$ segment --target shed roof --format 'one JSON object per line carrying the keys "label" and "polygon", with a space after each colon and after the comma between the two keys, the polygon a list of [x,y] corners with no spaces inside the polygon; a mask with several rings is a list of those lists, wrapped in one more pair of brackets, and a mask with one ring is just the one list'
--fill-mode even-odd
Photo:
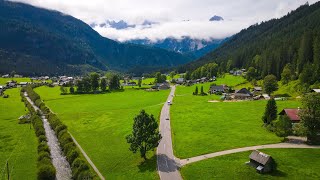
{"label": "shed roof", "polygon": [[278,114],[281,115],[287,115],[291,121],[300,121],[299,113],[299,109],[284,109]]}
{"label": "shed roof", "polygon": [[266,165],[268,161],[272,158],[271,156],[261,152],[257,150],[255,150],[250,154],[249,158],[263,165]]}
{"label": "shed roof", "polygon": [[314,92],[319,93],[320,93],[320,89],[313,89]]}

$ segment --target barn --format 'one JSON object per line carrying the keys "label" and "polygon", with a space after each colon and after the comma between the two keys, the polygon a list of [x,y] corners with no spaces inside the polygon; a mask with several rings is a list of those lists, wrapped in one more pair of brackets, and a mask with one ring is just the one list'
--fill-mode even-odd
{"label": "barn", "polygon": [[261,152],[257,150],[255,150],[249,155],[250,160],[247,164],[255,168],[258,173],[265,173],[272,172],[275,168],[275,162],[271,156]]}

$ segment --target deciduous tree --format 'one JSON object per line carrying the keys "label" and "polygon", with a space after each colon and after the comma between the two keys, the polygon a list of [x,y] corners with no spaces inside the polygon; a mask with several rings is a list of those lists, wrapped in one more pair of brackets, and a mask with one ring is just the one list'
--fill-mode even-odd
{"label": "deciduous tree", "polygon": [[270,95],[272,92],[278,89],[278,82],[276,76],[272,75],[267,75],[264,79],[263,83],[263,87],[265,92]]}
{"label": "deciduous tree", "polygon": [[140,150],[140,154],[146,161],[146,155],[147,151],[152,150],[158,146],[161,139],[161,135],[158,130],[158,124],[153,115],[151,115],[147,114],[144,110],[141,110],[140,114],[135,117],[133,127],[132,134],[128,135],[126,139],[130,146],[129,150],[135,153]]}
{"label": "deciduous tree", "polygon": [[264,114],[262,118],[264,124],[267,125],[271,124],[272,121],[277,119],[277,106],[275,101],[274,98],[271,98],[268,102],[266,106]]}

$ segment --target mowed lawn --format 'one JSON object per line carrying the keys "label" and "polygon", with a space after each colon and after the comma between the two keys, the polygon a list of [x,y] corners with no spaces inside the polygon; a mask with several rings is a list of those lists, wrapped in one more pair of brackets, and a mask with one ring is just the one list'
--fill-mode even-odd
{"label": "mowed lawn", "polygon": [[[241,147],[264,144],[277,143],[281,141],[276,135],[267,131],[262,125],[263,124],[261,119],[263,115],[267,101],[220,102],[207,102],[210,100],[219,99],[219,96],[215,95],[201,96],[193,96],[192,93],[194,90],[196,85],[190,87],[178,86],[176,90],[176,94],[171,109],[171,122],[173,137],[173,142],[175,155],[180,158],[186,158],[213,152]],[[277,101],[278,109],[279,113],[284,108],[296,108],[301,106],[299,101]],[[205,93],[209,88],[209,84],[203,84]],[[234,80],[232,85],[236,85],[235,80]],[[200,91],[201,84],[196,86],[198,86]]]}
{"label": "mowed lawn", "polygon": [[131,89],[127,89],[123,92],[118,92],[96,95],[69,95],[61,96],[58,88],[41,87],[35,89],[48,106],[53,110],[68,127],[70,131],[92,160],[103,175],[108,179],[127,179],[131,178],[138,179],[159,179],[156,169],[156,159],[155,152],[151,152],[148,156],[149,160],[144,163],[139,154],[134,154],[128,150],[129,146],[126,141],[125,137],[132,132],[133,118],[139,113],[141,109],[145,109],[147,113],[154,114],[158,120],[161,108],[169,93],[169,90],[156,92],[148,92],[141,90]]}
{"label": "mowed lawn", "polygon": [[249,156],[251,151],[246,152],[227,155],[222,156],[190,164],[186,166],[181,168],[181,173],[185,180],[200,179],[305,179],[303,180],[312,179],[320,179],[320,173],[319,169],[320,165],[320,149],[263,149],[261,151],[270,155],[274,158],[277,163],[277,171],[270,174],[266,174],[264,175],[256,173],[255,169],[245,164],[249,160]]}
{"label": "mowed lawn", "polygon": [[6,166],[6,161],[10,162],[9,163],[9,167],[11,178],[9,179],[21,179],[32,180],[36,179],[37,167],[36,169],[37,157],[37,139],[34,130],[30,128],[30,124],[18,124],[18,118],[26,113],[24,105],[21,101],[20,94],[20,89],[15,88],[6,90],[6,94],[10,95],[7,99],[0,97],[0,179],[7,179]]}

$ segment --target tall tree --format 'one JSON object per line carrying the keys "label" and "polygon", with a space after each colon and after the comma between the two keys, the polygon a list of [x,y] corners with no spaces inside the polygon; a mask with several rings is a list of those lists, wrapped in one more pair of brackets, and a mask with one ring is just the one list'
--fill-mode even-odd
{"label": "tall tree", "polygon": [[162,83],[166,81],[166,76],[161,74],[160,72],[157,72],[155,76],[155,83]]}
{"label": "tall tree", "polygon": [[275,102],[274,98],[270,98],[272,99],[268,100],[265,110],[264,114],[262,118],[264,124],[267,125],[271,124],[271,122],[277,119],[277,109],[276,100]]}
{"label": "tall tree", "polygon": [[316,93],[311,93],[313,94],[308,94],[303,97],[302,102],[303,107],[299,115],[303,125],[305,126],[307,130],[307,134],[308,142],[314,144],[320,144],[320,94]]}
{"label": "tall tree", "polygon": [[161,139],[161,135],[158,130],[158,124],[153,115],[151,115],[147,114],[144,110],[141,110],[140,114],[135,117],[133,127],[132,134],[131,134],[125,137],[130,146],[129,150],[135,153],[139,150],[140,152],[141,157],[143,157],[146,161],[146,155],[147,151],[152,150],[158,146]]}
{"label": "tall tree", "polygon": [[292,78],[293,73],[291,64],[287,64],[284,68],[281,74],[281,81],[283,85],[284,83],[284,85],[289,83],[289,82]]}
{"label": "tall tree", "polygon": [[91,81],[89,77],[87,76],[82,79],[83,85],[83,91],[87,93],[91,91],[92,87],[91,85]]}
{"label": "tall tree", "polygon": [[279,120],[277,120],[274,124],[275,128],[275,132],[277,136],[281,137],[285,137],[289,136],[292,132],[292,123],[288,116],[284,115],[282,116],[280,116]]}
{"label": "tall tree", "polygon": [[263,87],[265,92],[270,95],[272,92],[278,89],[278,83],[277,78],[273,75],[269,75],[265,77],[263,81]]}
{"label": "tall tree", "polygon": [[102,78],[100,83],[100,87],[102,91],[106,91],[107,83],[105,78]]}
{"label": "tall tree", "polygon": [[90,76],[90,81],[92,90],[95,91],[99,88],[99,76],[100,78],[99,74],[98,74],[94,72],[95,73],[91,73]]}
{"label": "tall tree", "polygon": [[120,89],[120,78],[117,74],[113,74],[111,77],[109,85],[109,89],[111,90],[115,90]]}
{"label": "tall tree", "polygon": [[140,78],[139,77],[138,83],[139,89],[141,87],[142,83],[142,79]]}
{"label": "tall tree", "polygon": [[249,67],[248,72],[247,70],[246,78],[248,81],[252,81],[253,79],[257,79],[257,73],[255,68],[253,67]]}
{"label": "tall tree", "polygon": [[312,39],[312,33],[310,30],[306,30],[301,40],[299,49],[298,53],[298,57],[297,66],[298,73],[302,72],[304,64],[306,64],[310,62],[312,62],[313,56],[313,51],[312,44],[313,46]]}
{"label": "tall tree", "polygon": [[185,76],[185,80],[190,80],[191,78],[191,72],[190,71],[186,71]]}
{"label": "tall tree", "polygon": [[176,73],[177,72],[174,71],[170,72],[171,81],[173,79],[176,74]]}

